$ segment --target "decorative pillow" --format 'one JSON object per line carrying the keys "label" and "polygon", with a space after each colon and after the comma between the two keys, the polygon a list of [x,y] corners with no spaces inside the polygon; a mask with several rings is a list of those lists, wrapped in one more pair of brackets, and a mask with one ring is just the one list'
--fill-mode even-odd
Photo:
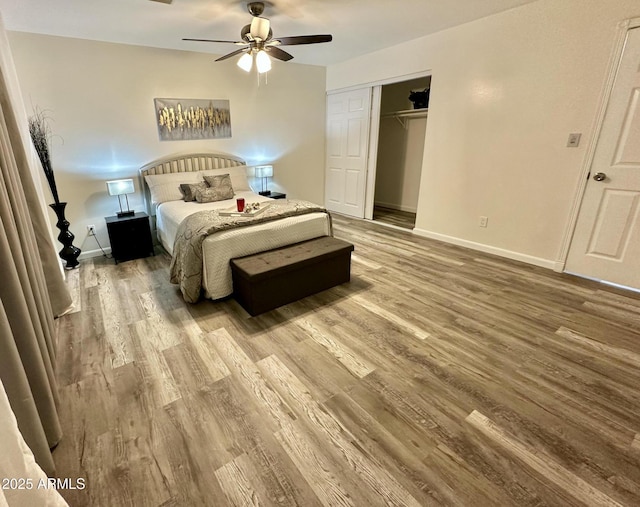
{"label": "decorative pillow", "polygon": [[204,177],[206,182],[209,186],[211,188],[217,189],[217,194],[220,198],[214,200],[219,200],[232,199],[235,195],[230,176],[228,173],[220,175],[212,176],[205,175]]}
{"label": "decorative pillow", "polygon": [[246,191],[252,191],[248,181],[247,172],[247,167],[246,165],[232,167],[219,169],[211,169],[200,172],[204,177],[209,176],[214,176],[228,174],[230,175],[232,185],[235,192]]}
{"label": "decorative pillow", "polygon": [[197,190],[195,194],[198,203],[206,203],[219,201],[231,199],[226,192],[221,192],[220,188],[212,187],[208,187],[206,188]]}
{"label": "decorative pillow", "polygon": [[196,195],[197,190],[203,190],[209,187],[208,183],[204,181],[194,184],[184,183],[179,185],[179,189],[183,196],[183,200],[186,202],[196,201]]}
{"label": "decorative pillow", "polygon": [[184,172],[180,173],[174,173],[154,175],[146,175],[145,178],[151,194],[152,203],[156,205],[169,201],[182,200],[183,198],[180,188],[180,183],[197,183],[202,181],[202,177],[200,173],[196,172]]}

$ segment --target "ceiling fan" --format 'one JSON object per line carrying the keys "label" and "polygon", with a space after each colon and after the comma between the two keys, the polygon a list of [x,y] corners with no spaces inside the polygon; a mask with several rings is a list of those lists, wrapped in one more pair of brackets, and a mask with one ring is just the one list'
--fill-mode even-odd
{"label": "ceiling fan", "polygon": [[252,22],[241,29],[241,41],[183,38],[184,41],[192,41],[222,43],[230,43],[243,47],[214,60],[221,61],[242,54],[237,65],[249,73],[253,63],[253,57],[255,54],[256,66],[259,73],[266,72],[271,69],[271,61],[269,56],[282,61],[289,61],[294,57],[279,47],[281,46],[323,43],[332,41],[332,35],[308,35],[273,38],[273,33],[268,19],[260,16],[264,11],[264,2],[251,2],[247,4],[248,11],[253,17]]}

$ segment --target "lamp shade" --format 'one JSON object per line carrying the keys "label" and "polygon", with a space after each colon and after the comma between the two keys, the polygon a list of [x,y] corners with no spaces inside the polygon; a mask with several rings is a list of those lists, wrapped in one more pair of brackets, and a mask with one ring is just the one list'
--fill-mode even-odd
{"label": "lamp shade", "polygon": [[240,58],[237,63],[237,66],[244,70],[244,71],[248,72],[252,69],[253,59],[250,53],[245,53]]}
{"label": "lamp shade", "polygon": [[259,50],[256,56],[256,63],[257,69],[259,73],[263,73],[271,70],[271,59],[264,50]]}
{"label": "lamp shade", "polygon": [[263,166],[256,166],[255,169],[255,176],[259,178],[273,177],[273,166],[271,165],[267,165]]}
{"label": "lamp shade", "polygon": [[116,196],[128,194],[131,194],[135,192],[134,186],[133,179],[123,179],[121,180],[114,180],[106,182],[108,191],[110,196]]}

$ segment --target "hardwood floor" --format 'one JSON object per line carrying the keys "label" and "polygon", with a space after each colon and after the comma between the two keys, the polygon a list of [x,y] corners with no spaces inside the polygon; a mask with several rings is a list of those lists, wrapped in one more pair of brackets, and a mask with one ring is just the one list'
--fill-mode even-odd
{"label": "hardwood floor", "polygon": [[87,489],[61,491],[72,506],[393,505],[543,506],[574,505],[640,505],[640,297],[591,282],[418,237],[371,223],[335,216],[335,235],[355,243],[351,282],[251,319],[233,300],[187,305],[167,280],[169,259],[164,255],[118,264],[101,259],[86,262],[68,280],[79,301],[77,311],[58,320],[60,411],[65,437],[53,454],[60,477],[85,477]]}
{"label": "hardwood floor", "polygon": [[387,208],[379,206],[374,206],[373,220],[385,224],[395,225],[394,226],[412,230],[415,226],[416,214],[414,213]]}

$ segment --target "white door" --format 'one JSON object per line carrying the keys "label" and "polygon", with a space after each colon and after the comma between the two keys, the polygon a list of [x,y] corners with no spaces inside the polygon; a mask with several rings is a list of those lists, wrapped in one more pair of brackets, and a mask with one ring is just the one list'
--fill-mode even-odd
{"label": "white door", "polygon": [[594,155],[589,177],[569,251],[565,270],[577,274],[640,289],[640,27],[628,31],[623,53],[617,72]]}
{"label": "white door", "polygon": [[325,205],[328,210],[359,218],[364,218],[367,165],[369,138],[371,99],[371,87],[352,91],[329,94],[327,98],[327,147],[325,189]]}

